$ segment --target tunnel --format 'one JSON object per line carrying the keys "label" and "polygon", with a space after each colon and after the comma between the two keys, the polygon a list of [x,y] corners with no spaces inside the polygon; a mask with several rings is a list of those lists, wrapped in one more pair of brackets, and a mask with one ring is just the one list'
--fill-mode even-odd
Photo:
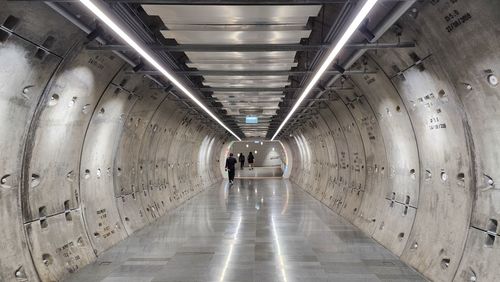
{"label": "tunnel", "polygon": [[[495,182],[500,176],[500,95],[500,1],[492,0],[206,0],[84,0],[0,1],[0,281],[462,281],[500,281],[500,191]],[[227,166],[231,153],[236,159],[235,169]],[[228,170],[237,170],[234,183],[228,179]],[[248,164],[248,152],[255,154],[255,163]],[[240,153],[247,162],[240,167]]]}

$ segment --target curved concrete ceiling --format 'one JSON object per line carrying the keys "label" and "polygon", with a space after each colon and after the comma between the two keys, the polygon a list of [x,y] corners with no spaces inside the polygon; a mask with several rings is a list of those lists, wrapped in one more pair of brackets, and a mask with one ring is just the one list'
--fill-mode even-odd
{"label": "curved concrete ceiling", "polygon": [[[500,2],[491,0],[461,1],[442,0],[417,2],[379,39],[380,43],[417,42],[416,48],[369,50],[353,62],[353,68],[372,71],[361,75],[346,75],[329,86],[285,128],[280,138],[291,155],[291,179],[314,197],[358,227],[428,279],[434,281],[496,281],[500,275],[499,243],[500,193],[495,181],[500,178],[499,115],[500,27]],[[0,281],[60,281],[92,262],[106,250],[222,179],[220,159],[231,137],[170,89],[160,88],[149,77],[136,75],[126,60],[131,54],[89,49],[94,38],[74,25],[44,3],[2,1],[0,5],[0,163]],[[231,93],[221,92],[217,97],[231,111]],[[244,60],[240,54],[226,54],[213,60]],[[274,95],[263,94],[262,103],[277,105]],[[378,12],[395,7],[393,1],[383,1]],[[206,59],[202,54],[186,55],[193,61]],[[257,106],[256,110],[277,112],[275,107]],[[273,54],[268,59],[289,58],[289,54]],[[243,122],[242,115],[234,115],[234,127]],[[282,82],[266,75],[260,80]],[[84,12],[79,19],[94,22]],[[214,77],[213,84],[218,86],[225,81]],[[209,21],[220,21],[219,14],[213,14]],[[306,13],[308,17],[319,11],[317,7]],[[248,134],[262,135],[260,127]],[[68,11],[75,11],[75,5],[66,5]],[[273,112],[265,122],[272,125]],[[262,60],[260,56],[249,55],[252,60]],[[260,17],[274,16],[271,10]],[[101,40],[110,36],[99,33]]]}

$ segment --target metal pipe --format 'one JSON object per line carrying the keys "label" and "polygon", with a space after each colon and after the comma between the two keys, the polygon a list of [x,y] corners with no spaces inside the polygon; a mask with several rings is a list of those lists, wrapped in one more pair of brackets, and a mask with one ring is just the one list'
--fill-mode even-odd
{"label": "metal pipe", "polygon": [[[378,24],[376,28],[372,31],[375,37],[371,41],[371,43],[375,42],[411,7],[417,0],[410,0],[406,1],[398,2],[388,15]],[[343,65],[346,69],[350,67],[366,52],[366,49],[361,49],[356,51],[355,51]],[[339,74],[333,77],[326,83],[325,87],[330,87],[337,80],[343,75]],[[315,99],[319,99],[322,95],[331,89],[327,89],[319,92],[315,97]],[[307,108],[313,105],[316,101],[312,101],[305,107]],[[284,131],[279,135],[284,134]]]}
{"label": "metal pipe", "polygon": [[[260,51],[264,52],[273,51],[306,51],[330,48],[329,44],[308,45],[300,44],[242,44],[230,45],[208,44],[190,44],[172,45],[150,44],[146,46],[152,50],[159,50],[173,52],[183,52],[188,51],[195,52],[253,52]],[[409,42],[383,43],[378,43],[356,43],[348,44],[343,48],[352,49],[376,49],[399,48],[408,48],[415,47],[415,42]],[[106,45],[104,46],[88,46],[87,49],[93,51],[111,50],[124,51],[129,51],[133,49],[127,45]]]}

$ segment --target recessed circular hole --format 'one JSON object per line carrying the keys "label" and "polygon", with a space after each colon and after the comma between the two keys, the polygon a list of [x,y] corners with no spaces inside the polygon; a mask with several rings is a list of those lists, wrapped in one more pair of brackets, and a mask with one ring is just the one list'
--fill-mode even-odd
{"label": "recessed circular hole", "polygon": [[426,169],[425,172],[426,172],[425,175],[425,180],[430,180],[432,178],[432,174],[431,171]]}
{"label": "recessed circular hole", "polygon": [[399,112],[401,111],[401,109],[399,105],[396,106],[396,111]]}
{"label": "recessed circular hole", "polygon": [[31,186],[32,188],[37,187],[40,183],[40,176],[37,174],[32,174],[31,177]]}
{"label": "recessed circular hole", "polygon": [[405,235],[406,234],[402,232],[398,234],[398,238],[399,240],[403,240],[403,239]]}
{"label": "recessed circular hole", "polygon": [[105,113],[105,109],[103,108],[102,107],[99,111],[100,116],[101,115]]}
{"label": "recessed circular hole", "polygon": [[127,217],[125,217],[125,221],[129,222],[127,221],[131,220]]}
{"label": "recessed circular hole", "polygon": [[463,182],[465,181],[465,174],[463,173],[459,173],[457,176],[457,180]]}
{"label": "recessed circular hole", "polygon": [[53,264],[53,259],[51,255],[49,254],[43,254],[42,257],[42,261],[44,265],[48,266]]}
{"label": "recessed circular hole", "polygon": [[90,108],[90,104],[87,104],[82,107],[82,112],[83,114],[87,114],[89,112]]}
{"label": "recessed circular hole", "polygon": [[451,260],[450,258],[443,258],[441,261],[441,268],[443,269],[447,269],[449,267]]}
{"label": "recessed circular hole", "polygon": [[74,179],[74,175],[73,171],[71,171],[67,173],[66,178],[68,181],[72,182],[74,181],[73,177]]}
{"label": "recessed circular hole", "polygon": [[441,98],[445,96],[446,95],[445,91],[441,89],[438,93],[438,96]]}
{"label": "recessed circular hole", "polygon": [[72,97],[71,101],[68,103],[68,107],[70,108],[73,107],[76,102],[78,98],[75,96],[76,97]]}
{"label": "recessed circular hole", "polygon": [[48,101],[48,106],[53,106],[57,105],[57,104],[59,100],[59,95],[57,94],[53,94],[50,98],[49,103]]}
{"label": "recessed circular hole", "polygon": [[440,175],[441,175],[441,177],[442,181],[446,181],[448,178],[448,176],[445,171],[442,171]]}
{"label": "recessed circular hole", "polygon": [[86,169],[84,173],[84,178],[86,179],[90,178],[90,170],[88,169]]}
{"label": "recessed circular hole", "polygon": [[0,180],[0,185],[4,188],[11,188],[11,184],[10,186],[8,182],[10,175],[11,174],[7,174],[3,176],[2,177]]}

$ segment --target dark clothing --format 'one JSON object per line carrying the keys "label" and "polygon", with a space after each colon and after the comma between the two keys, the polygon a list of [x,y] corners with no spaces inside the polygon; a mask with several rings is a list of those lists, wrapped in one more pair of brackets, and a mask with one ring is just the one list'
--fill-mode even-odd
{"label": "dark clothing", "polygon": [[240,169],[243,169],[245,161],[245,156],[242,154],[240,154],[239,159],[240,165]]}
{"label": "dark clothing", "polygon": [[234,181],[235,175],[235,171],[234,169],[232,170],[228,170],[228,175],[229,181]]}
{"label": "dark clothing", "polygon": [[248,154],[250,155],[247,157],[249,163],[252,164],[254,161],[254,156],[252,154]]}
{"label": "dark clothing", "polygon": [[237,160],[233,157],[228,157],[226,160],[225,168],[229,170],[235,170],[235,165],[237,162]]}
{"label": "dark clothing", "polygon": [[237,162],[237,160],[233,157],[229,156],[226,160],[225,168],[228,170],[228,177],[230,181],[233,181],[235,176],[235,165]]}

